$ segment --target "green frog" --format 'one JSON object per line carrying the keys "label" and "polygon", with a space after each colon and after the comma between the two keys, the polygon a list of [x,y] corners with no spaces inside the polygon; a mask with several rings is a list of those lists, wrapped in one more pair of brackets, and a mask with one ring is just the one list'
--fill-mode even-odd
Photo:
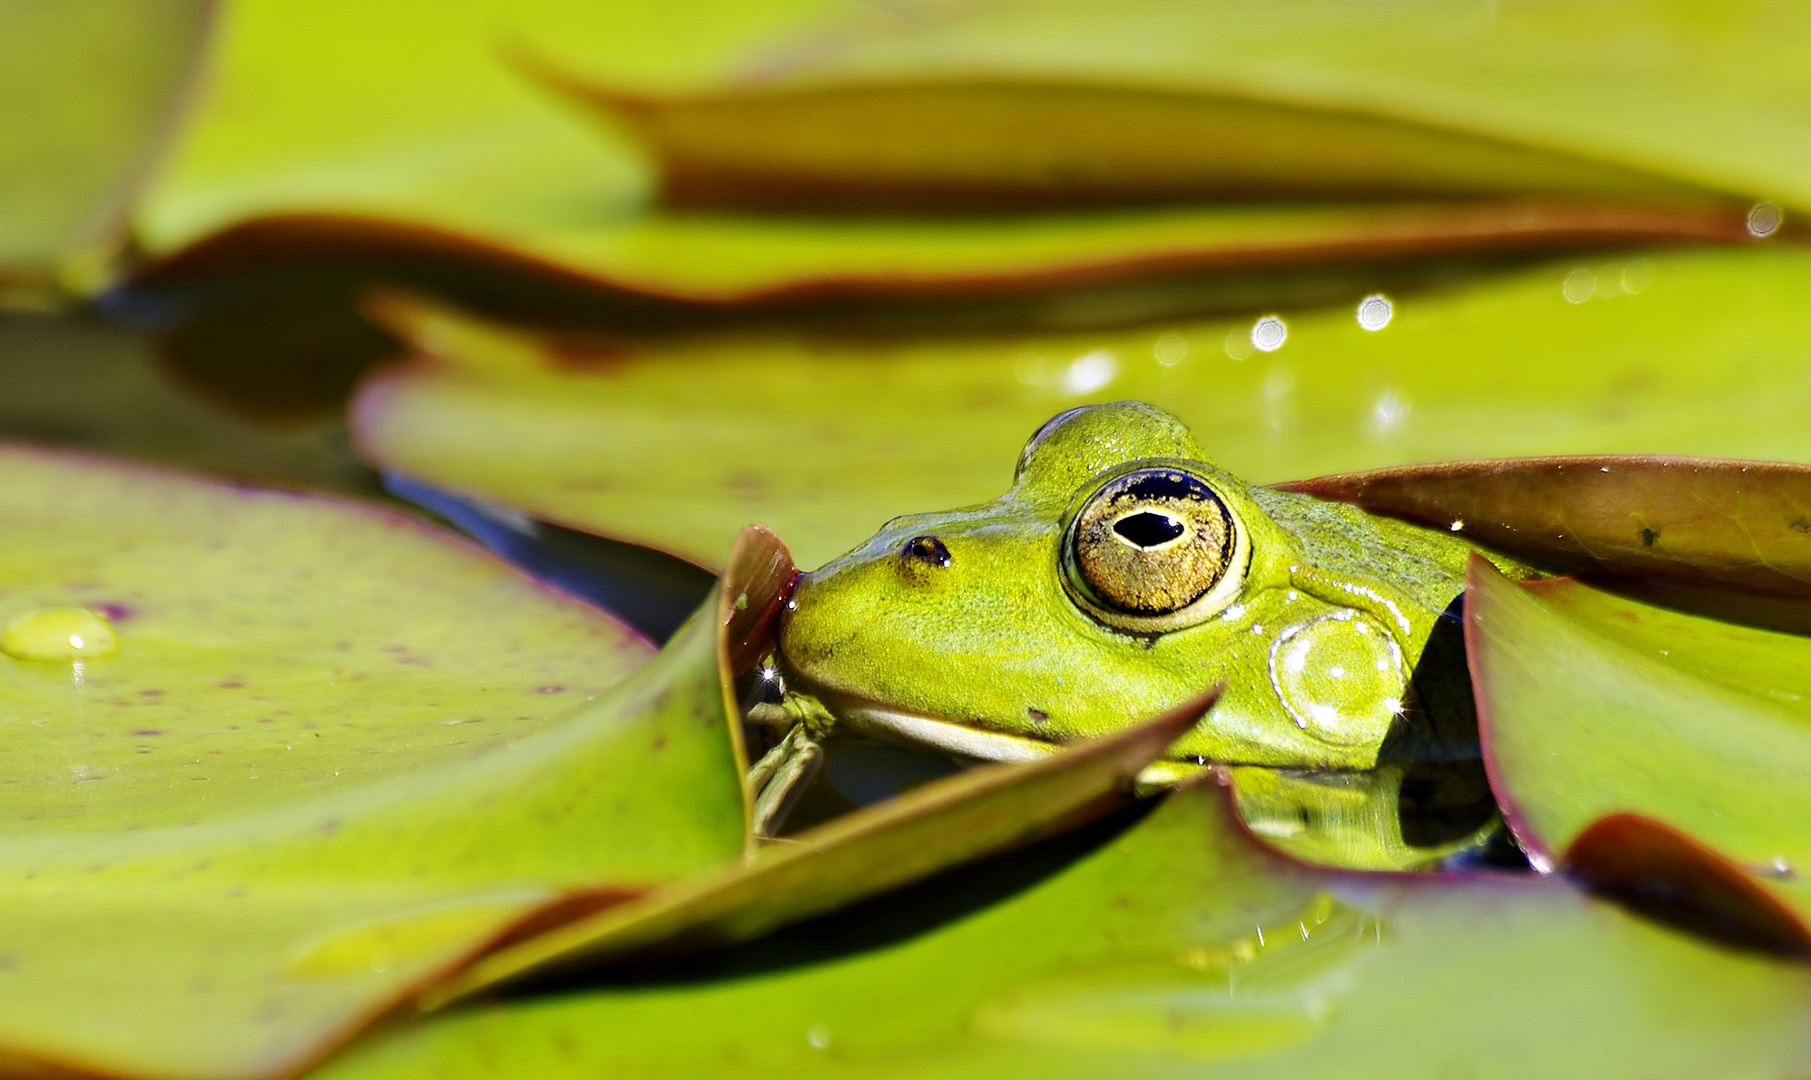
{"label": "green frog", "polygon": [[[1243,815],[1254,829],[1309,859],[1367,868],[1420,866],[1483,843],[1497,822],[1481,765],[1457,608],[1474,545],[1457,534],[1378,517],[1348,505],[1245,483],[1210,463],[1180,420],[1146,403],[1121,402],[1072,409],[1046,422],[1021,451],[1010,490],[994,501],[951,511],[894,518],[864,545],[800,579],[781,622],[777,665],[787,696],[759,713],[785,734],[753,770],[759,828],[770,832],[821,759],[820,742],[840,732],[904,742],[979,761],[1026,760],[1133,723],[1222,684],[1217,706],[1140,781],[1159,788],[1214,766],[1232,778]],[[1533,575],[1528,567],[1482,552],[1513,578]]]}

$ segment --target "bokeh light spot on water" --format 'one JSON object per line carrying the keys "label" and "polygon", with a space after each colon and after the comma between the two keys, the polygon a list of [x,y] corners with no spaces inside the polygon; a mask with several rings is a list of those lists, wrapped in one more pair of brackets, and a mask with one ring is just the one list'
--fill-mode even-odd
{"label": "bokeh light spot on water", "polygon": [[1165,333],[1157,338],[1153,346],[1153,354],[1158,363],[1164,366],[1173,366],[1179,363],[1188,355],[1189,349],[1188,342],[1178,333]]}
{"label": "bokeh light spot on water", "polygon": [[1257,320],[1251,331],[1250,338],[1252,345],[1259,351],[1272,352],[1278,349],[1285,343],[1287,336],[1287,326],[1279,316],[1267,315]]}
{"label": "bokeh light spot on water", "polygon": [[1393,305],[1383,294],[1373,294],[1364,298],[1357,307],[1356,318],[1362,329],[1369,331],[1381,330],[1390,323],[1393,313]]}
{"label": "bokeh light spot on water", "polygon": [[1746,224],[1749,233],[1757,238],[1766,237],[1777,230],[1782,220],[1782,214],[1778,206],[1769,202],[1760,202],[1751,207],[1747,215]]}
{"label": "bokeh light spot on water", "polygon": [[1106,350],[1097,350],[1079,357],[1068,366],[1063,377],[1063,388],[1069,395],[1078,396],[1087,394],[1103,388],[1112,382],[1117,374],[1118,366],[1114,355]]}
{"label": "bokeh light spot on water", "polygon": [[1236,361],[1241,361],[1250,357],[1255,351],[1252,344],[1250,332],[1242,328],[1235,328],[1227,333],[1224,342],[1224,350],[1228,357]]}
{"label": "bokeh light spot on water", "polygon": [[1596,289],[1596,278],[1589,269],[1577,268],[1568,273],[1562,282],[1561,291],[1564,299],[1573,304],[1581,304],[1590,298]]}
{"label": "bokeh light spot on water", "polygon": [[1636,259],[1626,264],[1618,275],[1623,291],[1634,295],[1644,290],[1653,283],[1653,266],[1647,259]]}
{"label": "bokeh light spot on water", "polygon": [[1408,400],[1391,390],[1386,389],[1375,402],[1371,417],[1374,430],[1379,433],[1387,432],[1401,424],[1410,413],[1412,406]]}

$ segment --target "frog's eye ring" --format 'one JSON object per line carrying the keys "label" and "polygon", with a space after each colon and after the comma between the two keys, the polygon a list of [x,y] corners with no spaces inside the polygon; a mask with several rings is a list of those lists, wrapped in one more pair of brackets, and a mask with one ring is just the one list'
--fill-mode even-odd
{"label": "frog's eye ring", "polygon": [[1064,540],[1065,578],[1072,596],[1098,620],[1114,628],[1141,633],[1158,633],[1197,624],[1225,609],[1240,591],[1250,548],[1241,522],[1205,479],[1180,466],[1142,467],[1115,477],[1088,496],[1072,518]]}

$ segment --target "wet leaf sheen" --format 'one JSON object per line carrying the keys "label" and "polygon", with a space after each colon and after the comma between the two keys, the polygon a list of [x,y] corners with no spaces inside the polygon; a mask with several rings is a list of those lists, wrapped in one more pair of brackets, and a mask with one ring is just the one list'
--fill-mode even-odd
{"label": "wet leaf sheen", "polygon": [[[536,586],[473,548],[399,517],[325,499],[242,488],[42,452],[0,449],[0,621],[13,627],[0,660],[0,743],[9,761],[0,806],[0,1048],[15,1056],[113,1075],[217,1078],[288,1074],[524,917],[577,890],[592,910],[741,855],[745,825],[739,769],[724,716],[712,621],[705,619],[650,663],[648,647],[605,616]],[[21,642],[92,633],[53,610],[72,607],[98,613],[117,633],[114,654],[34,659]]]}

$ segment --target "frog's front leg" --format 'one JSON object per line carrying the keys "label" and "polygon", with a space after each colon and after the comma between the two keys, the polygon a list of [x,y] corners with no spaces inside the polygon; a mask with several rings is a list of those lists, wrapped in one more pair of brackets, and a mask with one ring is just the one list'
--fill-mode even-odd
{"label": "frog's front leg", "polygon": [[758,838],[771,839],[783,825],[788,814],[823,765],[824,756],[821,743],[835,724],[835,717],[812,695],[788,692],[778,705],[764,704],[755,706],[749,713],[749,721],[787,731],[780,741],[751,767],[747,776],[748,790],[753,794],[752,829]]}
{"label": "frog's front leg", "polygon": [[822,766],[824,755],[821,745],[809,732],[804,723],[792,727],[777,744],[752,766],[746,779],[754,798],[752,820],[753,831],[758,838],[770,839],[781,826],[800,796]]}

